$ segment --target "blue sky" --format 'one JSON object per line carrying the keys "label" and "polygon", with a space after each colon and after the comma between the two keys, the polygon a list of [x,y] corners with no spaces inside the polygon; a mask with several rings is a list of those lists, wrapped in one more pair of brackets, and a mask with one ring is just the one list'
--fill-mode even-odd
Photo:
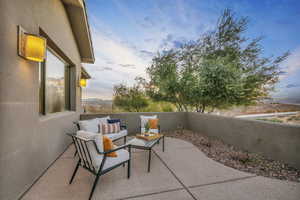
{"label": "blue sky", "polygon": [[278,56],[288,50],[291,51],[291,56],[280,66],[285,73],[280,78],[280,82],[276,85],[277,91],[272,95],[278,97],[300,98],[300,0],[294,0],[182,0],[86,0],[91,28],[96,60],[95,64],[91,65],[85,65],[88,72],[92,75],[93,79],[88,82],[88,87],[83,90],[83,98],[95,98],[111,99],[113,85],[121,83],[132,84],[136,76],[146,76],[145,72],[145,68],[150,65],[151,59],[157,51],[170,48],[175,47],[182,42],[197,39],[204,33],[215,27],[216,22],[222,10],[226,8],[230,8],[236,12],[237,16],[248,16],[250,20],[248,31],[245,34],[250,38],[265,36],[261,44],[264,48],[264,56]]}

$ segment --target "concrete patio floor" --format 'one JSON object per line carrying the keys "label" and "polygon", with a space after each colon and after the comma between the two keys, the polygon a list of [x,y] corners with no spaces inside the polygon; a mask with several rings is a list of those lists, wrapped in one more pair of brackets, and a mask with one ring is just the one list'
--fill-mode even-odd
{"label": "concrete patio floor", "polygon": [[[161,149],[161,144],[155,147],[151,163],[151,172],[147,174],[147,164],[148,154],[140,150],[133,150],[132,159],[131,179],[126,179],[126,168],[120,167],[101,177],[93,196],[93,200],[107,200],[118,199],[141,200],[198,200],[202,199],[211,200],[225,200],[229,199],[236,200],[261,200],[269,199],[296,200],[300,200],[300,184],[292,182],[276,180],[242,172],[225,166],[206,157],[203,153],[190,143],[178,139],[166,138],[166,149],[163,153]],[[71,199],[88,199],[89,194],[95,177],[84,169],[80,168],[72,184],[67,184],[77,161],[73,157],[74,147],[70,146],[67,150],[46,172],[23,197],[24,200]]]}

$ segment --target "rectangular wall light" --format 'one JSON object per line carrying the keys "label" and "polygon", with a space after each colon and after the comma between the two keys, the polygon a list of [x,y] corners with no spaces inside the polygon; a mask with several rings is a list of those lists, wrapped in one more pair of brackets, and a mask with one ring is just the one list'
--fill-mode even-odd
{"label": "rectangular wall light", "polygon": [[26,33],[22,27],[20,26],[18,26],[18,55],[28,60],[30,60],[38,62],[43,62],[45,58],[46,52],[46,39],[43,37],[37,35]]}
{"label": "rectangular wall light", "polygon": [[82,87],[86,87],[87,83],[87,79],[85,79],[81,78],[80,81],[80,86]]}

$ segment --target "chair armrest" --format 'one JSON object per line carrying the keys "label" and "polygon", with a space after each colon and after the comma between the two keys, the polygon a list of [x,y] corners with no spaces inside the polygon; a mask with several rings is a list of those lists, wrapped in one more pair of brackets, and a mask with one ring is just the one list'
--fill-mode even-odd
{"label": "chair armrest", "polygon": [[88,142],[93,141],[94,143],[94,140],[92,139],[87,139],[83,137],[81,137],[77,135],[75,134],[77,133],[66,133],[67,135],[73,138],[73,137],[78,138],[84,141]]}
{"label": "chair armrest", "polygon": [[121,149],[124,149],[128,147],[129,148],[131,148],[131,144],[128,144],[120,146],[119,147],[108,151],[102,152],[97,152],[101,154],[106,154],[111,153],[117,151]]}
{"label": "chair armrest", "polygon": [[127,126],[125,125],[120,125],[121,130],[126,130],[127,128]]}
{"label": "chair armrest", "polygon": [[77,128],[77,130],[80,130],[80,126],[78,121],[73,121],[73,123]]}

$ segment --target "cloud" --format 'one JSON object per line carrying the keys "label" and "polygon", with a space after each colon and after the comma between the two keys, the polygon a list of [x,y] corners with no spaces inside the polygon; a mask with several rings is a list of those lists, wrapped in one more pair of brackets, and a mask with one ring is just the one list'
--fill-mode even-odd
{"label": "cloud", "polygon": [[149,51],[143,50],[142,50],[139,52],[146,56],[151,57],[155,56],[154,55],[154,53]]}
{"label": "cloud", "polygon": [[[130,85],[134,83],[134,77],[139,76],[145,77],[145,69],[148,65],[148,61],[141,56],[139,51],[113,35],[104,34],[97,29],[93,29],[92,32],[94,48],[95,58],[96,61],[95,64],[85,64],[87,70],[93,78],[88,82],[88,87],[84,89],[83,96],[84,98],[91,97],[104,98],[108,99],[112,98],[113,90],[113,86],[121,83],[125,83]],[[135,69],[129,71],[128,69]]]}
{"label": "cloud", "polygon": [[300,46],[293,51],[292,52],[290,56],[281,64],[281,66],[282,70],[286,73],[280,75],[280,79],[284,79],[288,77],[290,75],[294,73],[299,70],[300,70]]}
{"label": "cloud", "polygon": [[290,84],[286,85],[286,88],[291,88],[300,87],[300,84]]}
{"label": "cloud", "polygon": [[[95,52],[96,62],[96,66],[98,62],[102,62],[103,59],[112,63],[109,67],[113,68],[116,67],[115,63],[123,63],[130,64],[134,63],[137,69],[133,74],[132,72],[132,76],[139,75],[145,75],[144,69],[147,65],[148,63],[142,59],[139,55],[139,52],[134,49],[129,47],[125,44],[121,42],[116,38],[112,37],[108,37],[97,30],[93,32],[93,40]],[[122,72],[122,70],[119,71]]]}
{"label": "cloud", "polygon": [[147,5],[142,1],[135,4],[140,8],[135,10],[135,7],[124,1],[112,0],[114,1],[106,1],[117,14],[113,17],[104,13],[99,16],[100,9],[106,9],[104,5],[96,9],[98,5],[92,8],[90,14],[90,20],[96,63],[92,65],[83,64],[94,79],[89,81],[88,87],[84,89],[84,94],[89,95],[92,97],[99,96],[108,98],[112,96],[112,92],[113,85],[126,82],[128,85],[133,84],[136,76],[146,77],[146,67],[148,67],[156,51],[168,51],[170,48],[179,47],[186,41],[184,38],[195,40],[199,35],[197,28],[201,24],[205,24],[201,27],[206,27],[211,22],[211,18],[204,18],[197,7],[185,1],[175,1],[171,4],[154,1],[145,9],[140,9]]}
{"label": "cloud", "polygon": [[279,74],[280,76],[289,74],[285,71],[280,71]]}
{"label": "cloud", "polygon": [[153,38],[148,38],[143,41],[148,42],[152,42],[156,40]]}
{"label": "cloud", "polygon": [[144,17],[144,23],[145,21],[147,25],[151,26],[155,26],[156,24],[153,19],[148,16]]}
{"label": "cloud", "polygon": [[135,69],[135,65],[131,64],[118,64],[122,67],[128,68],[132,68]]}

